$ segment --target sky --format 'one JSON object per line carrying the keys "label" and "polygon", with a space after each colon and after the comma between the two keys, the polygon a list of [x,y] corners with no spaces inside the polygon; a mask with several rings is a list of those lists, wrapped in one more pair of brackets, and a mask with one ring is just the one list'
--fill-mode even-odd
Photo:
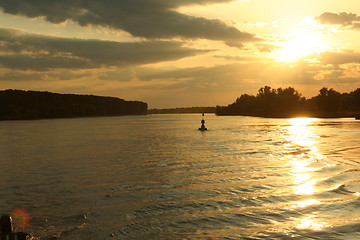
{"label": "sky", "polygon": [[360,0],[162,0],[0,0],[0,90],[17,89],[119,97],[128,100],[138,100],[147,102],[150,108],[164,108],[227,105],[244,93],[255,95],[258,89],[267,85],[275,88],[292,86],[307,98],[317,95],[322,86],[342,92],[350,92],[360,87]]}

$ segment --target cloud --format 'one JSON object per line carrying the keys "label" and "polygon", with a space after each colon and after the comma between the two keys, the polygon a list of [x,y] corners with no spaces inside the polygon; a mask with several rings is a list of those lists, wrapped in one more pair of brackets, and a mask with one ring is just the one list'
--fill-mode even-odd
{"label": "cloud", "polygon": [[85,68],[90,67],[85,62],[80,60],[62,57],[35,57],[24,55],[19,54],[15,55],[10,55],[0,56],[0,65],[7,68],[16,69],[20,69],[24,70],[31,69],[40,71],[42,70],[54,68],[73,68],[71,69],[80,68]]}
{"label": "cloud", "polygon": [[0,44],[1,48],[0,55],[0,66],[15,69],[31,69],[40,71],[55,68],[62,68],[77,69],[107,67],[111,66],[122,67],[174,60],[206,52],[206,51],[199,50],[183,47],[181,42],[156,41],[132,42],[122,42],[68,38],[55,37],[37,34],[33,34],[17,30],[0,28]]}
{"label": "cloud", "polygon": [[243,42],[251,42],[259,40],[252,34],[238,30],[237,28],[217,19],[210,19],[190,16],[177,12],[175,9],[182,6],[196,4],[203,4],[224,3],[234,1],[232,0],[120,0],[64,0],[60,1],[38,0],[34,1],[26,0],[1,0],[0,7],[7,13],[26,16],[32,18],[39,17],[43,17],[48,21],[54,23],[60,23],[70,20],[78,23],[83,26],[92,25],[104,26],[126,31],[134,36],[149,39],[170,39],[179,37],[182,38],[218,40],[226,42],[230,46],[241,47]]}
{"label": "cloud", "polygon": [[257,47],[259,52],[268,53],[270,53],[277,49],[279,49],[279,47],[271,44],[259,43],[260,44],[256,44],[256,48]]}
{"label": "cloud", "polygon": [[269,59],[264,57],[260,57],[246,56],[236,56],[218,55],[214,55],[215,58],[226,59],[224,60],[235,61],[250,62],[265,61],[269,61]]}
{"label": "cloud", "polygon": [[337,65],[351,63],[359,63],[360,65],[360,52],[346,51],[348,52],[329,52],[321,53],[319,57],[319,60],[324,64],[332,64]]}
{"label": "cloud", "polygon": [[360,52],[350,51],[345,51],[341,52],[324,52],[319,54],[315,54],[311,56],[318,60],[318,62],[311,63],[307,63],[307,70],[306,72],[310,74],[311,78],[314,83],[321,83],[326,84],[330,83],[337,84],[354,84],[360,82]]}
{"label": "cloud", "polygon": [[8,72],[0,74],[0,80],[3,81],[13,81],[11,82],[18,81],[31,81],[38,80],[42,79],[42,74],[40,73],[19,72],[18,72]]}
{"label": "cloud", "polygon": [[276,76],[280,76],[280,73],[277,75],[273,72],[274,66],[269,63],[253,62],[251,63],[239,63],[211,66],[213,67],[204,67],[182,68],[168,70],[160,69],[157,71],[150,71],[147,69],[139,69],[137,72],[137,76],[144,81],[151,81],[168,80],[170,84],[164,85],[162,88],[169,90],[180,90],[193,93],[205,91],[206,92],[223,92],[232,91],[250,84],[249,82],[255,82],[259,85],[266,77],[269,82],[275,80]]}
{"label": "cloud", "polygon": [[[328,82],[335,83],[355,83],[360,81],[360,76],[359,72],[360,64],[360,54],[355,52],[345,52],[341,53],[330,52],[317,56],[320,62],[300,61],[290,67],[283,63],[267,61],[246,61],[251,59],[246,59],[239,58],[240,62],[232,64],[220,65],[209,67],[199,67],[167,70],[160,69],[157,71],[141,71],[141,69],[137,69],[136,73],[139,79],[146,81],[155,81],[168,79],[170,84],[163,86],[164,88],[182,90],[189,92],[194,92],[206,90],[206,92],[232,92],[237,88],[248,87],[251,85],[257,85],[253,88],[260,87],[264,84],[279,85],[291,85],[295,84],[306,85],[324,84]],[[218,56],[223,58],[226,56]]]}
{"label": "cloud", "polygon": [[339,13],[334,13],[326,12],[315,18],[321,23],[324,24],[336,25],[340,25],[346,27],[351,27],[352,29],[356,29],[360,30],[360,16],[357,16],[357,14],[343,12]]}

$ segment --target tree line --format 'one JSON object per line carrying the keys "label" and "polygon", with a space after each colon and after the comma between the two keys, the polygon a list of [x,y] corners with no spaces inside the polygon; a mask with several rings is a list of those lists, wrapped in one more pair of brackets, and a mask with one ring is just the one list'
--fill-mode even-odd
{"label": "tree line", "polygon": [[105,97],[90,95],[64,94],[60,94],[48,92],[13,90],[4,90],[0,92],[0,120],[18,120],[31,119],[54,118],[80,117],[97,116],[139,115],[147,114],[147,103],[139,101],[126,101],[123,99],[112,97]]}
{"label": "tree line", "polygon": [[291,87],[274,89],[268,86],[266,86],[259,89],[256,96],[252,95],[244,94],[237,98],[235,102],[226,106],[216,106],[216,115],[240,115],[247,116],[270,117],[298,117],[302,116],[315,117],[349,117],[360,116],[360,88],[357,89],[349,93],[341,93],[331,88],[322,87],[317,96],[307,99],[301,95],[298,91]]}
{"label": "tree line", "polygon": [[215,113],[216,107],[184,107],[180,108],[175,108],[159,109],[155,108],[153,109],[149,109],[148,112],[150,114],[174,114],[193,113]]}

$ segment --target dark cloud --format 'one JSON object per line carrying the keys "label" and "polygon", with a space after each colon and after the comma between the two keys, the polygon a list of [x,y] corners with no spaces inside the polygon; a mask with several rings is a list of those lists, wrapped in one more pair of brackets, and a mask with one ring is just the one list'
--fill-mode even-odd
{"label": "dark cloud", "polygon": [[175,10],[177,7],[194,4],[206,4],[230,2],[234,0],[101,0],[63,0],[59,1],[55,0],[0,0],[0,7],[7,13],[18,15],[23,15],[31,18],[36,17],[45,17],[46,20],[53,23],[59,23],[69,20],[76,22],[83,26],[88,25],[96,25],[109,27],[126,31],[134,36],[150,39],[167,39],[176,37],[197,39],[198,38],[224,41],[231,46],[241,47],[243,42],[250,42],[259,40],[252,34],[240,31],[236,28],[216,19],[210,19],[190,16],[180,13]]}
{"label": "dark cloud", "polygon": [[10,55],[0,56],[0,65],[6,68],[27,70],[28,69],[37,70],[39,71],[54,68],[69,68],[73,69],[82,68],[87,68],[88,66],[86,62],[76,59],[69,58],[63,57],[54,57],[50,56],[46,57],[42,56],[43,57],[35,57],[27,55],[18,54],[14,55]]}
{"label": "dark cloud", "polygon": [[120,42],[96,40],[89,40],[70,38],[64,38],[54,37],[36,34],[30,34],[19,30],[5,29],[0,29],[0,44],[1,48],[0,57],[0,66],[16,69],[27,69],[44,70],[54,68],[72,68],[76,69],[85,68],[97,68],[103,66],[114,66],[118,67],[145,64],[179,59],[185,57],[192,56],[205,51],[182,47],[182,43],[178,42],[152,41],[120,43]]}
{"label": "dark cloud", "polygon": [[31,81],[38,80],[42,79],[42,73],[37,72],[39,73],[17,72],[7,72],[9,73],[0,74],[0,80],[3,81]]}
{"label": "dark cloud", "polygon": [[360,16],[357,16],[357,14],[343,12],[339,13],[335,13],[325,12],[316,18],[320,23],[325,24],[335,25],[339,25],[347,27],[351,27],[351,28],[360,30]]}
{"label": "dark cloud", "polygon": [[[36,81],[44,81],[44,80],[53,82],[58,81],[66,81],[84,79],[88,80],[91,79],[95,79],[102,73],[97,73],[97,71],[89,70],[67,69],[59,69],[48,71],[32,71],[19,69],[13,70],[8,69],[6,70],[3,69],[3,73],[0,73],[0,81],[18,82],[29,81],[27,82]],[[126,79],[129,80],[131,79]]]}

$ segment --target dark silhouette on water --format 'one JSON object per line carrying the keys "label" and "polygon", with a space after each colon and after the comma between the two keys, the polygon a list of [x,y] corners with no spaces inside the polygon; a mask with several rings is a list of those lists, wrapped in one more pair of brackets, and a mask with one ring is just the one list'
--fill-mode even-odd
{"label": "dark silhouette on water", "polygon": [[360,116],[360,87],[353,92],[341,94],[333,89],[322,88],[317,96],[307,99],[301,95],[298,91],[291,87],[274,89],[268,86],[264,86],[266,87],[260,88],[256,96],[253,96],[246,94],[241,95],[235,102],[225,107],[217,106],[216,115],[238,115],[264,117],[300,117],[304,116],[311,117],[323,117],[327,118],[340,117],[349,117]]}
{"label": "dark silhouette on water", "polygon": [[147,104],[139,101],[126,101],[123,99],[111,97],[103,97],[91,95],[60,94],[47,92],[13,90],[12,90],[7,90],[3,91],[0,91],[0,120],[14,120],[31,119],[54,118],[102,116],[136,115],[144,115],[147,111]]}
{"label": "dark silhouette on water", "polygon": [[0,240],[30,240],[34,238],[29,234],[22,232],[13,232],[13,230],[12,219],[10,215],[6,214],[1,216],[0,224],[1,226]]}
{"label": "dark silhouette on water", "polygon": [[201,127],[198,129],[201,131],[206,131],[207,129],[205,126],[204,113],[202,113],[203,119],[202,117],[201,123]]}
{"label": "dark silhouette on water", "polygon": [[2,214],[0,223],[1,227],[1,233],[6,234],[11,233],[13,230],[12,221],[12,217],[11,219],[10,215],[3,215]]}

